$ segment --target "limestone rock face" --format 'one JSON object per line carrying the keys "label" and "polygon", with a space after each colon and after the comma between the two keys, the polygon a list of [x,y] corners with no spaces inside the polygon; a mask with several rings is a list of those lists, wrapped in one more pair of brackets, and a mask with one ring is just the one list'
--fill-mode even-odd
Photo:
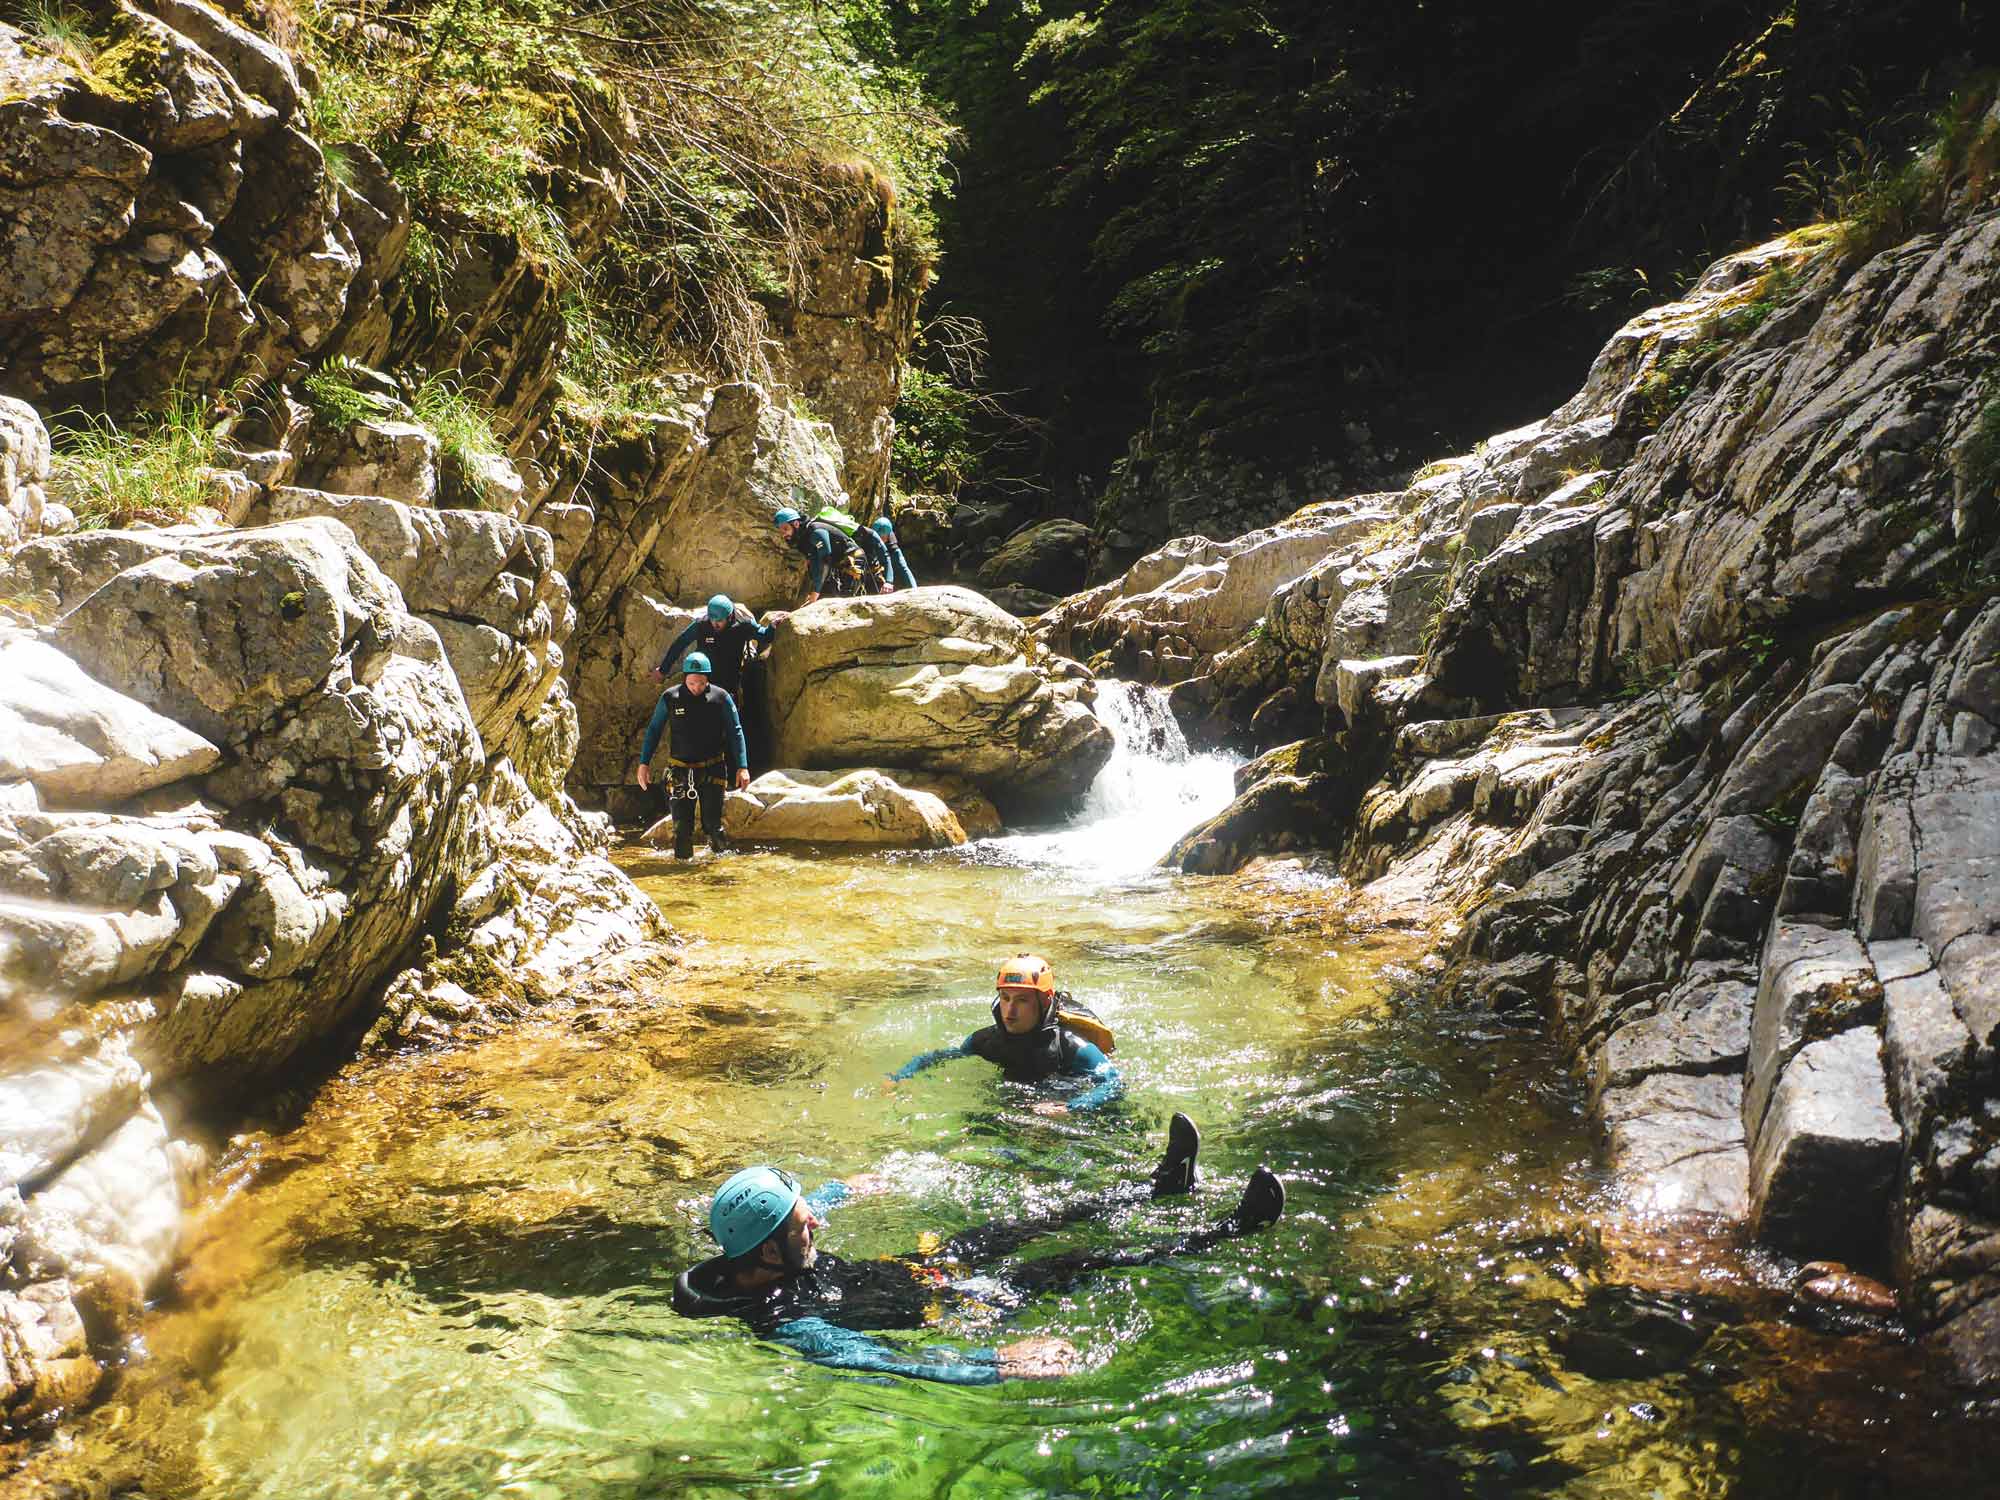
{"label": "limestone rock face", "polygon": [[50,440],[37,412],[24,402],[0,396],[0,548],[28,540],[46,531],[68,530],[69,517],[63,507],[49,505],[45,488],[50,469]]}
{"label": "limestone rock face", "polygon": [[922,849],[956,846],[968,837],[949,807],[937,796],[900,785],[886,772],[869,768],[843,772],[773,771],[754,779],[746,790],[727,793],[723,830],[733,840],[761,843],[853,844]]}
{"label": "limestone rock face", "polygon": [[[338,523],[312,518],[242,532],[102,534],[37,542],[14,557],[15,570],[50,587],[66,607],[49,640],[115,689],[203,730],[227,763],[201,781],[199,808],[176,829],[156,819],[129,827],[129,837],[169,849],[170,861],[150,882],[193,883],[181,924],[200,927],[152,955],[155,960],[204,940],[222,965],[213,982],[177,981],[149,1035],[148,1055],[157,1071],[265,1072],[344,1022],[468,856],[459,802],[481,763],[479,735],[429,626],[405,612],[396,589]],[[59,829],[15,819],[31,855]],[[230,831],[237,819],[270,831],[270,842]],[[171,852],[183,837],[208,851],[207,859]]]}
{"label": "limestone rock face", "polygon": [[52,409],[111,395],[114,406],[135,405],[169,387],[217,389],[241,371],[282,372],[296,360],[326,351],[343,331],[352,292],[374,293],[359,241],[381,246],[381,207],[331,181],[319,146],[298,128],[300,92],[288,59],[267,41],[192,0],[163,0],[149,13],[125,2],[113,7],[107,60],[118,74],[114,87],[79,74],[12,27],[0,27],[1,200],[12,228],[0,256],[0,386]]}
{"label": "limestone rock face", "polygon": [[968,590],[944,586],[858,600],[824,600],[788,615],[774,639],[767,679],[775,761],[814,769],[858,765],[905,766],[965,776],[979,784],[1002,808],[1052,808],[1082,793],[1111,754],[1112,734],[1091,712],[1082,680],[1055,678],[1049,667],[1031,659],[1032,643],[1021,623]]}
{"label": "limestone rock face", "polygon": [[[1244,770],[1237,802],[1175,850],[1183,867],[1221,871],[1266,851],[1331,844],[1363,903],[1433,925],[1452,989],[1496,1010],[1547,1017],[1586,1072],[1614,1170],[1637,1205],[1738,1218],[1790,1252],[1895,1267],[1904,1315],[1974,1382],[2000,1381],[2000,1147],[1993,1090],[2000,1054],[2000,621],[1990,486],[1972,484],[1960,459],[1985,418],[2000,341],[2000,210],[1972,203],[1948,226],[1854,266],[1796,236],[1719,261],[1681,301],[1637,317],[1609,341],[1575,398],[1545,418],[1424,469],[1399,495],[1356,497],[1382,518],[1361,538],[1332,541],[1268,594],[1261,634],[1224,645],[1171,698],[1194,728],[1276,748]],[[1162,557],[1056,611],[1079,648],[1161,582]]]}
{"label": "limestone rock face", "polygon": [[0,638],[0,782],[21,780],[33,785],[44,806],[115,803],[213,768],[221,754],[209,741],[92,679],[65,653],[27,637]]}
{"label": "limestone rock face", "polygon": [[829,423],[840,455],[840,488],[870,514],[886,499],[895,407],[899,398],[902,358],[913,340],[922,274],[898,266],[891,248],[894,195],[868,174],[856,173],[852,182],[839,185],[815,221],[796,291],[777,312],[775,361],[779,380],[800,392]]}
{"label": "limestone rock face", "polygon": [[693,605],[720,591],[755,610],[789,606],[803,596],[807,574],[805,559],[779,537],[771,521],[776,509],[792,504],[792,487],[801,486],[808,498],[807,512],[820,503],[847,504],[840,449],[829,426],[803,418],[760,386],[742,382],[714,389],[705,412],[706,450],[698,467],[665,509],[649,561],[649,590],[665,598]]}
{"label": "limestone rock face", "polygon": [[[1393,514],[1366,498],[1310,506],[1277,524],[1220,544],[1203,537],[1181,537],[1142,558],[1117,579],[1063,601],[1037,624],[1037,634],[1060,650],[1081,658],[1109,652],[1108,660],[1122,675],[1173,683],[1202,673],[1272,610],[1273,596],[1382,529]],[[1317,635],[1307,648],[1317,654]]]}

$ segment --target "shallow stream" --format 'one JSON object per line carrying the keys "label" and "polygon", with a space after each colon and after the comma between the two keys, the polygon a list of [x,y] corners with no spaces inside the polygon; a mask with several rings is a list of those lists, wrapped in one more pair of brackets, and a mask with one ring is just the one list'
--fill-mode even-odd
{"label": "shallow stream", "polygon": [[[1227,792],[1228,768],[1143,739],[1134,705],[1120,756],[1077,828],[920,855],[732,855],[682,868],[636,848],[623,858],[688,942],[682,980],[625,1008],[546,1014],[480,1046],[358,1063],[319,1092],[289,1128],[242,1135],[229,1151],[181,1280],[116,1391],[12,1480],[26,1493],[139,1491],[149,1497],[730,1496],[799,1490],[838,1496],[1154,1495],[1875,1495],[1934,1484],[1965,1495],[1993,1471],[1990,1436],[1930,1389],[1903,1347],[1793,1327],[1756,1283],[1771,1270],[1718,1246],[1627,1226],[1600,1179],[1579,1096],[1545,1041],[1423,999],[1405,938],[1346,927],[1338,885],[1296,864],[1229,881],[1154,873],[1149,861]],[[822,1243],[849,1258],[890,1253],[989,1218],[1031,1212],[1149,1170],[1174,1109],[1206,1130],[1201,1192],[1070,1233],[1076,1244],[1132,1243],[1222,1214],[1259,1161],[1287,1181],[1291,1208],[1277,1227],[1201,1254],[1099,1276],[1021,1308],[949,1314],[928,1338],[973,1345],[1057,1333],[1083,1350],[1085,1369],[1064,1380],[967,1389],[825,1371],[723,1319],[685,1321],[668,1304],[674,1273],[712,1250],[701,1227],[707,1194],[735,1165],[770,1158],[810,1181],[874,1170],[894,1186],[836,1211]],[[1036,1095],[965,1059],[885,1090],[886,1072],[983,1024],[996,962],[1031,947],[1116,1030],[1126,1098],[1095,1117],[1035,1114]]]}

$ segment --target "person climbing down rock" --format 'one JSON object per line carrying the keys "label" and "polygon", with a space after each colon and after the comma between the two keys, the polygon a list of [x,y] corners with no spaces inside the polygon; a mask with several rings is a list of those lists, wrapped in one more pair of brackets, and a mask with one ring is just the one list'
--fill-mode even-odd
{"label": "person climbing down rock", "polygon": [[675,637],[650,675],[656,682],[664,680],[690,649],[701,653],[710,663],[709,680],[738,700],[741,708],[744,670],[755,648],[769,643],[775,628],[772,624],[759,625],[750,609],[719,593],[708,600],[705,611]]}
{"label": "person climbing down rock", "polygon": [[871,522],[871,528],[881,540],[887,559],[886,572],[892,586],[903,589],[915,589],[917,584],[897,538],[893,520],[885,515]]}
{"label": "person climbing down rock", "polygon": [[852,1195],[849,1186],[834,1181],[807,1195],[792,1175],[767,1165],[742,1169],[726,1181],[711,1202],[708,1227],[724,1252],[681,1273],[674,1288],[673,1307],[685,1317],[740,1317],[758,1333],[821,1365],[957,1384],[989,1384],[1011,1378],[1052,1378],[1070,1373],[1078,1359],[1076,1348],[1060,1337],[1034,1337],[998,1347],[905,1346],[869,1336],[874,1333],[924,1329],[955,1309],[991,1305],[997,1288],[1009,1304],[1065,1288],[1093,1273],[1150,1265],[1172,1256],[1195,1253],[1274,1224],[1284,1211],[1285,1187],[1265,1166],[1256,1168],[1232,1214],[1206,1228],[1123,1250],[1065,1251],[1003,1266],[1020,1249],[1072,1225],[1103,1219],[1120,1208],[1191,1192],[1201,1136],[1187,1116],[1175,1115],[1166,1152],[1146,1183],[1129,1182],[1037,1218],[978,1226],[953,1236],[934,1249],[864,1261],[847,1261],[817,1248],[824,1214]]}
{"label": "person climbing down rock", "polygon": [[750,609],[720,593],[709,599],[703,612],[675,637],[650,675],[656,683],[668,679],[690,648],[710,661],[710,682],[730,694],[736,702],[753,768],[766,768],[770,741],[768,718],[760,693],[756,691],[762,664],[757,648],[769,644],[775,630],[775,622],[759,625]]}
{"label": "person climbing down rock", "polygon": [[[825,593],[861,595],[872,591],[864,574],[867,566],[882,574],[887,567],[887,555],[878,536],[855,522],[850,529],[823,518],[806,518],[799,509],[790,506],[779,509],[772,519],[782,538],[807,559],[809,567],[808,591],[801,604],[812,604]],[[885,577],[878,589],[885,592],[889,588]]]}
{"label": "person climbing down rock", "polygon": [[1116,1049],[1110,1028],[1056,987],[1052,967],[1038,955],[1020,954],[1008,960],[997,974],[992,1012],[995,1023],[966,1037],[959,1045],[919,1054],[889,1076],[890,1087],[940,1063],[964,1056],[977,1056],[1000,1067],[1009,1082],[1039,1082],[1058,1075],[1090,1079],[1090,1085],[1069,1101],[1049,1100],[1033,1106],[1038,1113],[1057,1114],[1094,1109],[1121,1096],[1123,1079],[1107,1055]]}
{"label": "person climbing down rock", "polygon": [[716,853],[725,850],[722,817],[725,767],[738,790],[749,783],[747,748],[734,698],[710,681],[711,664],[704,654],[692,651],[683,661],[684,680],[661,694],[644,735],[635,779],[642,790],[651,789],[651,761],[664,731],[668,729],[668,776],[661,784],[661,794],[672,808],[675,857],[688,860],[693,854],[694,821],[697,804],[703,831]]}

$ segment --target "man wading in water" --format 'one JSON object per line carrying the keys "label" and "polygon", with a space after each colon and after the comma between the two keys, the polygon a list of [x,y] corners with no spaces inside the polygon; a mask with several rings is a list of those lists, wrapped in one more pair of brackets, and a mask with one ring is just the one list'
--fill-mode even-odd
{"label": "man wading in water", "polygon": [[727,847],[721,830],[725,766],[738,790],[748,785],[747,747],[734,699],[709,681],[710,663],[704,654],[692,651],[683,661],[684,681],[661,694],[645,733],[635,779],[642,790],[650,789],[650,763],[665,729],[671,725],[668,753],[669,774],[661,790],[671,803],[674,826],[674,853],[679,860],[692,858],[695,811],[699,807],[702,829],[716,853]]}
{"label": "man wading in water", "polygon": [[1068,1101],[1047,1100],[1033,1106],[1038,1113],[1059,1114],[1093,1109],[1118,1097],[1123,1090],[1119,1072],[1106,1055],[1113,1045],[1109,1028],[1055,987],[1051,965],[1037,955],[1021,954],[1009,959],[998,972],[992,1009],[994,1024],[966,1037],[959,1045],[921,1053],[888,1077],[890,1088],[926,1069],[958,1057],[977,1056],[1000,1067],[1007,1081],[1034,1083],[1060,1075],[1090,1080],[1090,1086]]}
{"label": "man wading in water", "polygon": [[[850,1196],[849,1186],[835,1181],[806,1196],[793,1176],[770,1166],[747,1167],[726,1181],[710,1205],[709,1228],[724,1252],[680,1274],[673,1295],[675,1310],[688,1317],[735,1315],[759,1333],[822,1365],[966,1385],[1070,1374],[1077,1359],[1076,1349],[1060,1337],[1033,1337],[995,1348],[903,1347],[867,1336],[872,1332],[925,1329],[947,1308],[991,1303],[997,1291],[1008,1302],[1066,1288],[1089,1273],[1151,1264],[1169,1256],[1199,1252],[1274,1223],[1284,1210],[1285,1188],[1266,1167],[1255,1170],[1234,1213],[1210,1227],[1128,1250],[1070,1251],[1000,1268],[997,1264],[1032,1242],[1067,1226],[1104,1217],[1121,1207],[1192,1191],[1200,1137],[1191,1120],[1174,1115],[1168,1146],[1149,1184],[1129,1183],[1035,1219],[963,1230],[931,1251],[858,1262],[819,1252],[816,1241],[824,1213]],[[859,1191],[878,1184],[857,1178]]]}

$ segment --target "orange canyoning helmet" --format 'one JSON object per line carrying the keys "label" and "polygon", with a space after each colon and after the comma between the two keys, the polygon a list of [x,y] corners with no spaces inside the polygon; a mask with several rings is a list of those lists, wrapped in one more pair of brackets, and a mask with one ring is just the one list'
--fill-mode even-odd
{"label": "orange canyoning helmet", "polygon": [[1055,984],[1052,967],[1041,957],[1023,953],[1008,959],[999,970],[995,985],[996,991],[1019,990],[1030,991],[1048,999],[1055,995]]}

